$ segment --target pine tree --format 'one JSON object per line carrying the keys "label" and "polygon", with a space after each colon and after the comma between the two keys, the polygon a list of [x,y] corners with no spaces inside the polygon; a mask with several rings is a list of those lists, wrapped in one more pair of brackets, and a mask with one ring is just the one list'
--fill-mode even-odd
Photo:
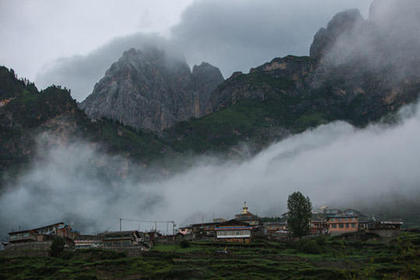
{"label": "pine tree", "polygon": [[287,221],[288,229],[292,236],[300,238],[303,236],[308,235],[310,232],[311,208],[312,208],[311,203],[309,197],[305,197],[301,192],[295,192],[289,196],[288,201],[288,211],[289,209]]}

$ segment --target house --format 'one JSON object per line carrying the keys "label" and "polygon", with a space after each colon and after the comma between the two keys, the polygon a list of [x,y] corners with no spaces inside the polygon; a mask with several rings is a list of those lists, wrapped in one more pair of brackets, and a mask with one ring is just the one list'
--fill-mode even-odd
{"label": "house", "polygon": [[217,240],[222,241],[229,242],[250,243],[253,233],[254,227],[247,223],[243,222],[233,219],[234,220],[227,221],[218,225],[215,229],[217,238]]}
{"label": "house", "polygon": [[310,223],[310,231],[311,235],[315,235],[324,234],[328,232],[328,228],[326,218],[325,220],[325,215],[320,213],[312,213],[312,215]]}
{"label": "house", "polygon": [[210,223],[204,223],[194,224],[190,226],[193,239],[201,239],[206,238],[211,239],[216,238],[216,233],[215,229],[217,225],[219,225],[220,224],[216,222],[212,222]]}
{"label": "house", "polygon": [[372,225],[372,228],[369,229],[369,232],[375,233],[382,237],[393,237],[398,236],[400,231],[403,224],[403,222],[399,221],[379,221],[381,222],[377,222]]}
{"label": "house", "polygon": [[342,215],[343,214],[341,210],[339,209],[330,209],[327,207],[322,210],[325,212],[323,212],[327,217],[334,216]]}
{"label": "house", "polygon": [[244,202],[244,205],[240,214],[235,215],[235,220],[247,223],[252,226],[256,226],[260,225],[260,219],[255,215],[250,212],[249,213],[248,207],[246,202]]}
{"label": "house", "polygon": [[47,250],[51,245],[54,238],[58,236],[63,238],[65,242],[65,247],[69,248],[74,246],[74,242],[73,240],[78,234],[77,232],[73,232],[70,226],[61,222],[57,223],[32,229],[25,230],[12,232],[9,233],[9,241],[5,249],[10,250]]}
{"label": "house", "polygon": [[182,235],[182,240],[183,239],[188,240],[193,240],[192,226],[187,226],[185,227],[181,227],[178,229],[178,233],[177,238],[177,239],[181,239],[181,237],[179,235]]}
{"label": "house", "polygon": [[328,233],[332,235],[338,235],[346,233],[355,232],[359,231],[359,221],[357,216],[350,216],[334,215],[336,216],[331,216],[327,217],[327,222]]}
{"label": "house", "polygon": [[99,248],[103,247],[103,243],[101,239],[96,235],[79,235],[74,239],[75,249],[80,249],[95,248]]}
{"label": "house", "polygon": [[180,227],[178,230],[179,233],[183,235],[188,235],[192,234],[192,227],[190,226],[186,226],[184,227]]}
{"label": "house", "polygon": [[360,222],[360,226],[359,227],[360,231],[362,231],[376,234],[380,236],[381,237],[395,237],[399,235],[403,222],[399,221],[381,221],[378,219],[371,219],[371,220]]}
{"label": "house", "polygon": [[277,221],[279,222],[265,222],[263,223],[264,231],[265,234],[268,235],[275,232],[282,231],[287,231],[287,223],[282,221]]}
{"label": "house", "polygon": [[119,231],[117,232],[107,232],[99,234],[99,236],[102,241],[104,248],[118,248],[137,247],[141,248],[146,247],[150,247],[144,242],[145,240],[144,234],[137,231]]}
{"label": "house", "polygon": [[52,236],[57,236],[61,237],[65,239],[74,239],[77,235],[77,233],[72,231],[70,226],[61,222],[41,227],[21,231],[11,232],[9,234],[9,243],[35,242],[35,241],[39,242],[51,239]]}
{"label": "house", "polygon": [[379,221],[379,218],[375,217],[371,217],[363,216],[364,217],[359,217],[359,231],[362,231],[367,232],[372,226],[374,224]]}
{"label": "house", "polygon": [[263,232],[265,238],[272,240],[278,240],[286,238],[288,235],[287,225],[286,221],[278,221],[276,222],[264,222],[263,225]]}

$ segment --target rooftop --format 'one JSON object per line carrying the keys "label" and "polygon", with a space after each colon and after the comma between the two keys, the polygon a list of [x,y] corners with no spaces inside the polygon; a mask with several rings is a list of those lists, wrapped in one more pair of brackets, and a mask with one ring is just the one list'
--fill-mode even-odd
{"label": "rooftop", "polygon": [[40,227],[32,229],[23,230],[11,232],[7,233],[10,235],[15,234],[28,232],[32,231],[36,231],[46,228],[55,226],[64,225],[62,226],[66,225],[62,222],[60,222],[58,223],[52,224],[45,226]]}

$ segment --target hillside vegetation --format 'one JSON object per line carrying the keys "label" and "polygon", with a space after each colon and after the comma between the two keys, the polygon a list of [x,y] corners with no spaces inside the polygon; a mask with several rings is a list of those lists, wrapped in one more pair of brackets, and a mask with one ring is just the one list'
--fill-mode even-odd
{"label": "hillside vegetation", "polygon": [[[420,277],[420,235],[416,233],[403,233],[400,237],[388,241],[372,239],[363,240],[348,240],[340,238],[318,238],[293,242],[289,241],[277,242],[257,241],[248,245],[194,242],[184,249],[179,245],[157,245],[152,250],[138,257],[128,257],[121,253],[98,250],[82,250],[65,252],[59,257],[22,257],[10,258],[0,257],[0,278],[14,280],[27,279],[163,279],[352,279],[416,279]],[[222,253],[227,248],[228,254]]]}

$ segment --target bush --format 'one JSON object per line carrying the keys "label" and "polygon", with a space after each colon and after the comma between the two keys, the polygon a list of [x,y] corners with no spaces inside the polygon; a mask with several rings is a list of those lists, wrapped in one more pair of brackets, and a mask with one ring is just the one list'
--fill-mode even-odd
{"label": "bush", "polygon": [[53,240],[53,241],[50,248],[50,254],[52,257],[56,257],[60,256],[60,255],[64,250],[65,242],[63,238],[59,237],[55,237]]}
{"label": "bush", "polygon": [[315,239],[318,245],[322,247],[324,247],[326,245],[327,241],[327,237],[324,235],[319,235],[321,236],[317,236]]}
{"label": "bush", "polygon": [[322,253],[322,248],[315,240],[311,240],[305,239],[297,242],[296,247],[297,250],[303,253],[312,254],[318,254]]}
{"label": "bush", "polygon": [[190,247],[190,244],[188,240],[182,240],[180,243],[180,247],[182,248],[186,248]]}

